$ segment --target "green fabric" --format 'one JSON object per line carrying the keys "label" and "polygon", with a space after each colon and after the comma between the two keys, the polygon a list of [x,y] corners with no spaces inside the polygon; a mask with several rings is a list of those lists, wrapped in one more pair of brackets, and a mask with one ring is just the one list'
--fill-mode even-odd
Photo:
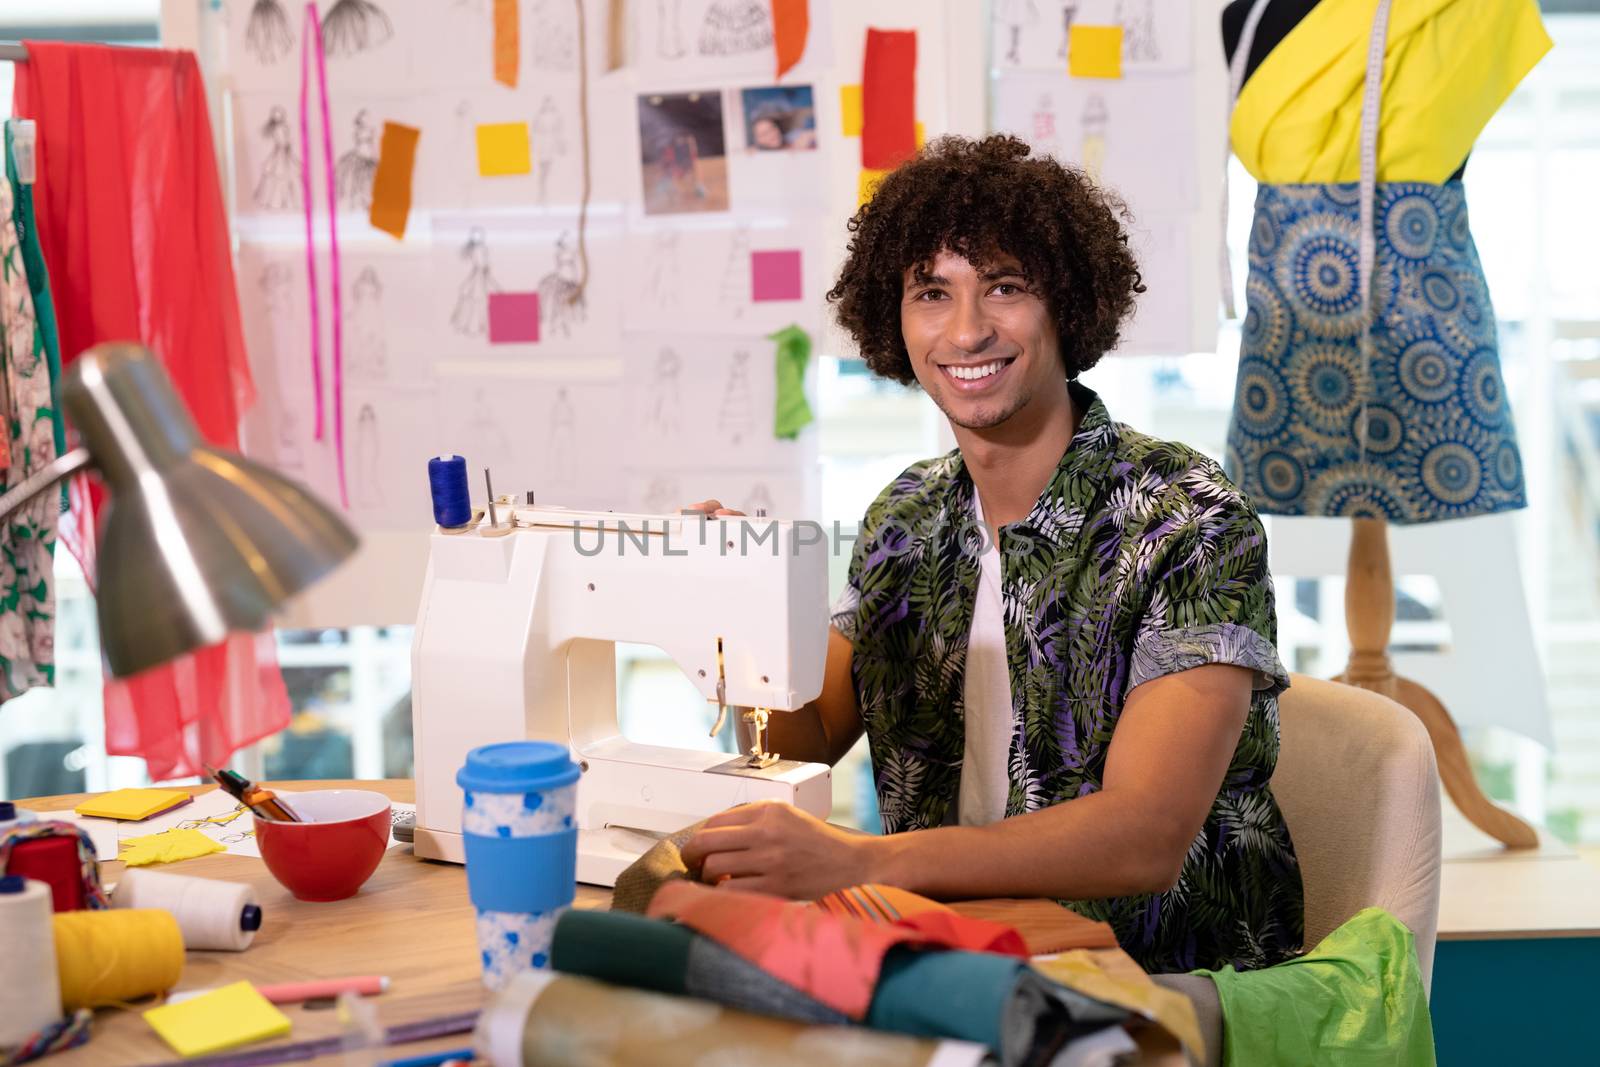
{"label": "green fabric", "polygon": [[805,394],[805,376],[811,353],[812,341],[808,333],[797,325],[792,325],[767,336],[776,343],[776,399],[774,421],[774,435],[781,439],[794,439],[804,427],[813,421],[814,416]]}
{"label": "green fabric", "polygon": [[1239,973],[1228,967],[1208,973],[1218,988],[1223,1018],[1224,1067],[1256,1067],[1273,1064],[1323,1064],[1338,1067],[1432,1067],[1436,1063],[1431,1021],[1411,931],[1386,911],[1368,907],[1334,931],[1306,955],[1263,970]]}
{"label": "green fabric", "polygon": [[[31,186],[20,182],[15,162],[12,125],[7,121],[5,132],[5,171],[13,189],[13,217],[29,288],[32,295],[36,328],[48,365],[54,441],[57,457],[66,453],[65,423],[60,402],[60,382],[62,375],[58,333],[47,269],[36,229]],[[67,487],[63,484],[62,491],[65,507]]]}
{"label": "green fabric", "polygon": [[[1082,422],[1030,514],[1000,532],[1001,595],[1015,728],[1009,759],[1008,817],[1068,802],[1101,789],[1109,747],[1129,690],[1147,681],[1214,662],[1253,670],[1257,683],[1240,740],[1206,821],[1187,851],[1176,886],[1163,894],[1068,902],[1074,910],[1111,925],[1122,948],[1151,973],[1183,972],[1202,966],[1262,967],[1290,958],[1303,948],[1303,902],[1299,871],[1286,824],[1269,788],[1279,749],[1277,697],[1289,681],[1275,650],[1276,622],[1264,531],[1251,506],[1211,460],[1182,445],[1157,440],[1114,422],[1095,393],[1074,382],[1070,392]],[[871,752],[884,833],[942,826],[955,814],[964,752],[964,672],[985,531],[974,523],[974,485],[959,451],[911,466],[884,490],[866,513],[833,624],[853,645],[852,678]]]}
{"label": "green fabric", "polygon": [[551,964],[555,971],[596,978],[610,983],[684,996],[690,949],[696,935],[689,928],[627,912],[570,910],[562,914],[556,925],[552,939]]}

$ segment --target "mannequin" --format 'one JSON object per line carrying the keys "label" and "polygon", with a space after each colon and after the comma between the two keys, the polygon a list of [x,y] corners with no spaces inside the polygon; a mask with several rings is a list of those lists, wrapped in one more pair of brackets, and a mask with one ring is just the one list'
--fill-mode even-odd
{"label": "mannequin", "polygon": [[[1364,356],[1364,368],[1354,378],[1367,392],[1358,416],[1342,425],[1356,428],[1361,443],[1356,457],[1318,455],[1316,446],[1304,445],[1304,453],[1291,458],[1269,458],[1283,454],[1268,452],[1264,463],[1257,451],[1280,446],[1260,442],[1276,430],[1264,429],[1260,414],[1290,403],[1289,395],[1268,395],[1253,410],[1242,389],[1276,372],[1291,379],[1297,356],[1279,353],[1277,365],[1256,368],[1253,379],[1241,362],[1241,396],[1236,402],[1235,431],[1245,434],[1240,439],[1230,432],[1230,452],[1237,441],[1248,441],[1251,449],[1241,448],[1248,476],[1242,483],[1248,492],[1265,497],[1258,501],[1264,513],[1344,515],[1353,519],[1346,594],[1346,621],[1351,647],[1350,661],[1339,680],[1386,695],[1411,709],[1423,721],[1433,742],[1442,780],[1453,803],[1479,828],[1511,848],[1537,848],[1538,837],[1530,825],[1486,799],[1475,781],[1458,730],[1442,703],[1424,687],[1395,675],[1387,650],[1396,607],[1387,533],[1388,521],[1427,522],[1521,506],[1520,468],[1517,486],[1508,482],[1498,497],[1478,496],[1475,488],[1452,508],[1450,500],[1395,482],[1385,470],[1372,477],[1370,486],[1353,487],[1346,496],[1312,487],[1313,479],[1322,478],[1326,487],[1341,470],[1371,472],[1365,465],[1376,456],[1398,451],[1398,440],[1428,435],[1433,429],[1426,414],[1416,414],[1417,426],[1405,425],[1405,409],[1380,391],[1379,378],[1375,373],[1396,347],[1391,335],[1389,351]],[[1317,8],[1317,0],[1270,0],[1261,11],[1245,63],[1245,82],[1280,43]],[[1252,298],[1253,330],[1264,331],[1268,311],[1279,311],[1292,293],[1279,298],[1285,280],[1260,267],[1252,244],[1252,285],[1271,291],[1259,308]],[[1238,50],[1254,0],[1232,0],[1222,14],[1223,45],[1230,59]],[[1308,407],[1306,439],[1322,433],[1322,449],[1343,431],[1330,428],[1325,417],[1333,402],[1314,397],[1294,401]],[[1426,392],[1426,383],[1400,373],[1384,386],[1395,394]],[[1376,290],[1371,335],[1376,338],[1388,309],[1379,305]],[[1274,227],[1288,217],[1293,225],[1302,222],[1276,207],[1264,220]],[[1384,435],[1374,434],[1368,413],[1368,401],[1384,420]],[[1430,186],[1442,190],[1461,177],[1465,167],[1465,151],[1455,158],[1463,160],[1444,185]],[[1499,430],[1515,451],[1515,439],[1508,415]],[[1439,357],[1432,366],[1444,367],[1443,375],[1466,374]],[[1464,273],[1452,276],[1463,294],[1473,291]],[[1403,373],[1412,354],[1403,350],[1394,364]],[[1316,185],[1289,183],[1281,188],[1305,191]],[[1386,84],[1396,75],[1392,63],[1381,79]],[[1349,191],[1352,187],[1346,174],[1344,184],[1324,187]],[[1452,200],[1440,193],[1441,203],[1460,202],[1457,186]],[[1377,171],[1386,167],[1379,139]],[[1378,189],[1393,179],[1377,173]],[[1299,179],[1308,183],[1313,176],[1328,182],[1332,175],[1315,175]],[[1503,394],[1495,366],[1493,386]],[[1271,382],[1253,387],[1271,394]],[[1465,206],[1461,206],[1461,229],[1465,232]],[[1289,349],[1304,343],[1297,334]],[[1276,229],[1270,229],[1272,241],[1280,239]],[[1257,348],[1270,354],[1270,343]],[[1424,179],[1408,174],[1413,183]],[[1448,169],[1449,159],[1436,173]],[[1477,270],[1474,252],[1470,264]],[[1419,356],[1412,368],[1423,364]],[[1469,471],[1464,477],[1482,476]]]}

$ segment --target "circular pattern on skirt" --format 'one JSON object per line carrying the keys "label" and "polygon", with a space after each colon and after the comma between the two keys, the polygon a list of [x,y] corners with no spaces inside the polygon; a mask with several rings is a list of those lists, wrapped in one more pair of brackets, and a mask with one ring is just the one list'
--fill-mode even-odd
{"label": "circular pattern on skirt", "polygon": [[1334,204],[1343,207],[1358,207],[1360,200],[1360,182],[1345,182],[1343,183],[1331,183],[1322,187],[1325,197]]}
{"label": "circular pattern on skirt", "polygon": [[1423,297],[1433,310],[1442,314],[1453,312],[1460,303],[1460,297],[1455,282],[1447,271],[1431,269],[1423,273],[1420,280],[1420,289]]}
{"label": "circular pattern on skirt", "polygon": [[1236,423],[1246,435],[1258,438],[1269,438],[1276,435],[1284,428],[1290,413],[1287,391],[1281,376],[1275,367],[1259,359],[1247,358],[1241,362],[1237,380],[1235,410]]}
{"label": "circular pattern on skirt", "polygon": [[1356,227],[1354,219],[1326,213],[1298,219],[1296,228],[1285,235],[1276,258],[1275,278],[1306,330],[1330,337],[1350,337],[1359,333],[1361,324]]}
{"label": "circular pattern on skirt", "polygon": [[1446,441],[1435,445],[1426,452],[1421,462],[1420,471],[1424,487],[1429,493],[1443,503],[1457,506],[1469,503],[1480,493],[1485,472],[1477,454],[1465,444],[1453,441]]}
{"label": "circular pattern on skirt", "polygon": [[1403,521],[1407,513],[1403,494],[1397,479],[1388,468],[1370,464],[1351,464],[1335,472],[1326,473],[1314,482],[1307,496],[1304,514],[1348,518],[1381,518],[1393,521]]}
{"label": "circular pattern on skirt", "polygon": [[1291,455],[1282,451],[1273,451],[1263,455],[1260,464],[1260,479],[1267,496],[1276,501],[1293,501],[1299,498],[1305,486],[1305,472],[1300,462]]}
{"label": "circular pattern on skirt", "polygon": [[1459,206],[1451,215],[1448,232],[1450,242],[1457,251],[1466,251],[1472,244],[1468,212],[1463,196]]}
{"label": "circular pattern on skirt", "polygon": [[1279,241],[1278,225],[1269,212],[1258,212],[1255,216],[1250,232],[1249,249],[1252,254],[1270,256],[1276,251]]}
{"label": "circular pattern on skirt", "polygon": [[1246,289],[1247,311],[1242,334],[1242,353],[1247,356],[1255,356],[1274,361],[1281,359],[1288,348],[1292,317],[1287,306],[1275,285],[1265,278],[1253,275],[1248,280]]}
{"label": "circular pattern on skirt", "polygon": [[1494,463],[1495,477],[1501,488],[1507,491],[1520,491],[1523,479],[1520,452],[1515,442],[1509,440],[1501,442],[1497,448]]}
{"label": "circular pattern on skirt", "polygon": [[[1401,447],[1404,439],[1403,424],[1396,412],[1389,407],[1376,404],[1369,404],[1366,413],[1366,429],[1365,450],[1369,455],[1382,456],[1391,454]],[[1349,428],[1350,436],[1359,443],[1361,431],[1361,413],[1358,409],[1354,414]]]}
{"label": "circular pattern on skirt", "polygon": [[1457,382],[1454,355],[1442,344],[1433,338],[1422,338],[1407,345],[1400,354],[1397,365],[1398,382],[1406,395],[1422,404],[1439,404],[1449,399],[1456,390]]}
{"label": "circular pattern on skirt", "polygon": [[1478,349],[1468,360],[1461,376],[1461,399],[1467,411],[1484,428],[1492,431],[1501,429],[1505,420],[1506,407],[1504,389],[1497,355],[1492,349]]}
{"label": "circular pattern on skirt", "polygon": [[1348,346],[1333,344],[1311,344],[1297,350],[1290,360],[1286,375],[1297,416],[1304,419],[1315,430],[1334,436],[1348,434],[1350,417],[1360,407],[1361,395]]}
{"label": "circular pattern on skirt", "polygon": [[1395,255],[1415,261],[1425,260],[1432,255],[1440,227],[1439,213],[1432,199],[1421,193],[1412,192],[1399,195],[1389,205],[1382,224],[1390,248]]}

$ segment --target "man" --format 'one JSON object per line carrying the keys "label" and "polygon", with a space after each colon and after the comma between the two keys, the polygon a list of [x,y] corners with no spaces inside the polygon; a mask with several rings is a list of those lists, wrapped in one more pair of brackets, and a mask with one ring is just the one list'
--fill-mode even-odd
{"label": "man", "polygon": [[851,250],[829,299],[875,373],[922,387],[949,419],[959,449],[910,467],[868,509],[831,631],[823,693],[805,710],[772,718],[770,747],[790,758],[834,762],[867,732],[885,836],[850,835],[785,804],[746,805],[712,818],[683,851],[707,881],[802,898],[863,881],[889,883],[938,898],[1048,896],[1112,925],[1122,946],[1149,971],[1267,966],[1299,951],[1302,938],[1302,883],[1287,829],[1268,787],[1278,749],[1276,699],[1288,680],[1275,652],[1276,625],[1264,534],[1253,510],[1210,459],[1112,422],[1098,397],[1075,380],[1112,347],[1142,285],[1113,201],[1085,176],[1002,136],[976,142],[946,137],[888,176],[851,222]]}

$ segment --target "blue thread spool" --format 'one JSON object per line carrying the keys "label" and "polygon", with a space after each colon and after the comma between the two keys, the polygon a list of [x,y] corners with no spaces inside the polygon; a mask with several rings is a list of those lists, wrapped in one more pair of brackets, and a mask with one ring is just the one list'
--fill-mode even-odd
{"label": "blue thread spool", "polygon": [[428,473],[435,521],[440,527],[451,528],[464,526],[471,521],[471,509],[465,459],[458,455],[446,457],[433,457],[428,462]]}

